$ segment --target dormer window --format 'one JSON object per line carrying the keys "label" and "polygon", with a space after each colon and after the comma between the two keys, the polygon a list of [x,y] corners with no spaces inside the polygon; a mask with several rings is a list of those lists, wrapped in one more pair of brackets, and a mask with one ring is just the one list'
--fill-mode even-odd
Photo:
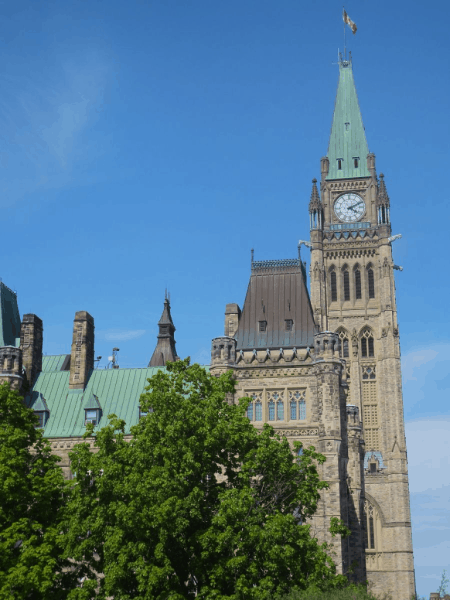
{"label": "dormer window", "polygon": [[288,331],[292,331],[293,329],[293,320],[291,319],[286,319],[285,322],[285,330]]}
{"label": "dormer window", "polygon": [[265,332],[267,328],[267,321],[263,320],[264,321],[259,321],[259,332]]}
{"label": "dormer window", "polygon": [[353,157],[354,164],[354,168],[358,168],[359,166],[359,157]]}
{"label": "dormer window", "polygon": [[35,424],[35,428],[44,428],[48,419],[48,411],[34,411],[35,416],[38,418],[38,422],[39,423]]}
{"label": "dormer window", "polygon": [[95,425],[97,425],[100,419],[99,410],[100,409],[86,409],[85,412],[85,424],[91,423]]}
{"label": "dormer window", "polygon": [[337,164],[338,170],[342,170],[342,165],[343,159],[337,159]]}

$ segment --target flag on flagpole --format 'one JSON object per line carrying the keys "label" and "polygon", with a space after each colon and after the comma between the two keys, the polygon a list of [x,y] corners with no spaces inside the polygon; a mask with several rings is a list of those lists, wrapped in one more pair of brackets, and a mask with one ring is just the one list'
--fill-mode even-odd
{"label": "flag on flagpole", "polygon": [[357,30],[357,26],[356,25],[350,18],[344,8],[343,13],[343,19],[344,23],[348,24],[354,34],[355,34]]}

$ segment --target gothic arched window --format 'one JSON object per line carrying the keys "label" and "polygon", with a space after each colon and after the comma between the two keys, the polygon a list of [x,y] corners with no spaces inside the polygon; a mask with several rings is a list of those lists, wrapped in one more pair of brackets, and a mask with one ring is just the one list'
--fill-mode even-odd
{"label": "gothic arched window", "polygon": [[250,392],[247,394],[252,401],[249,404],[246,411],[246,415],[249,420],[262,421],[262,401],[261,403],[262,396],[262,392]]}
{"label": "gothic arched window", "polygon": [[306,420],[306,403],[305,398],[306,394],[306,390],[289,390],[290,410],[290,420]]}
{"label": "gothic arched window", "polygon": [[369,299],[374,298],[375,298],[374,272],[373,269],[371,265],[369,265],[367,269],[368,290]]}
{"label": "gothic arched window", "polygon": [[364,358],[374,357],[374,340],[373,335],[370,329],[365,328],[361,334],[361,357]]}
{"label": "gothic arched window", "polygon": [[375,507],[367,498],[364,503],[364,510],[366,523],[366,534],[365,545],[367,550],[376,550],[380,545],[380,541],[379,536],[381,532],[380,524],[381,526],[380,520],[377,509]]}
{"label": "gothic arched window", "polygon": [[332,302],[337,301],[337,282],[336,273],[333,267],[330,273],[330,282],[331,296],[331,300]]}
{"label": "gothic arched window", "polygon": [[355,291],[355,299],[358,299],[357,300],[362,298],[361,287],[361,274],[360,270],[358,266],[356,266],[354,270]]}
{"label": "gothic arched window", "polygon": [[349,338],[347,332],[344,330],[340,330],[336,333],[338,333],[340,341],[340,357],[343,358],[348,358],[349,356]]}
{"label": "gothic arched window", "polygon": [[350,299],[350,280],[349,273],[346,267],[344,267],[343,272],[343,289],[344,301],[349,301]]}

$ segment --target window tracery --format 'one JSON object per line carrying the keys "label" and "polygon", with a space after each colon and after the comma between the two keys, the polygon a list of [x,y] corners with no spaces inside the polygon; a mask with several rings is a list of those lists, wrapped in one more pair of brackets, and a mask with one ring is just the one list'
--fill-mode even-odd
{"label": "window tracery", "polygon": [[262,391],[257,392],[247,392],[247,396],[254,401],[250,402],[247,408],[246,413],[247,418],[251,421],[262,421]]}
{"label": "window tracery", "polygon": [[283,396],[282,392],[278,391],[267,391],[268,405],[268,417],[269,421],[284,420],[284,405]]}
{"label": "window tracery", "polygon": [[339,352],[340,354],[340,358],[344,359],[349,358],[349,336],[347,332],[342,329],[337,331],[339,337],[340,343],[340,348]]}
{"label": "window tracery", "polygon": [[366,328],[361,332],[360,338],[361,356],[363,358],[370,358],[375,356],[374,351],[374,339],[373,334],[370,329]]}
{"label": "window tracery", "polygon": [[306,390],[289,390],[290,420],[306,420]]}

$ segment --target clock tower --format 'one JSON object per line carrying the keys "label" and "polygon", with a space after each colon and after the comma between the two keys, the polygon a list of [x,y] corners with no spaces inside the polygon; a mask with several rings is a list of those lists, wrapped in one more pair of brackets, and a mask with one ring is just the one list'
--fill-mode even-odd
{"label": "clock tower", "polygon": [[398,599],[410,600],[415,591],[406,447],[403,410],[399,333],[395,292],[394,270],[402,270],[392,262],[392,244],[398,236],[391,236],[390,203],[383,175],[377,175],[374,154],[369,152],[354,82],[351,57],[339,61],[339,82],[327,155],[321,159],[320,193],[314,178],[309,206],[311,235],[311,300],[315,321],[321,331],[336,332],[340,338],[340,357],[345,360],[348,389],[347,404],[357,406],[362,420],[364,446],[364,487],[358,499],[348,478],[348,492],[359,507],[365,538],[365,548],[367,575],[375,593],[388,592]]}

